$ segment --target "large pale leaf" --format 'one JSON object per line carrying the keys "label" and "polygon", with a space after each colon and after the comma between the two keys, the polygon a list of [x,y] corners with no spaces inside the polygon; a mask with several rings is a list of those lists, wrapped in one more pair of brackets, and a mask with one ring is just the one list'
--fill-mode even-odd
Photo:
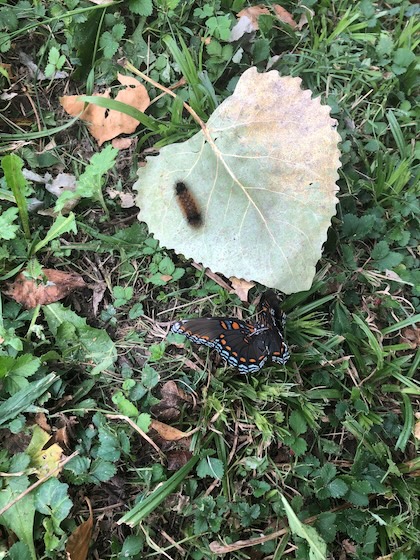
{"label": "large pale leaf", "polygon": [[[252,67],[242,75],[232,96],[225,100],[212,115],[206,125],[207,133],[201,131],[186,142],[165,147],[157,157],[149,157],[146,166],[139,170],[139,178],[135,185],[138,192],[137,203],[140,209],[139,219],[144,220],[160,243],[228,277],[233,276],[256,281],[289,294],[310,288],[331,218],[335,213],[339,157],[338,143],[340,138],[335,129],[335,122],[329,115],[329,108],[320,104],[319,98],[311,99],[311,92],[302,90],[300,78],[282,77],[275,70],[261,75]],[[185,182],[202,211],[202,226],[194,227],[188,224],[177,201],[175,182]]]}

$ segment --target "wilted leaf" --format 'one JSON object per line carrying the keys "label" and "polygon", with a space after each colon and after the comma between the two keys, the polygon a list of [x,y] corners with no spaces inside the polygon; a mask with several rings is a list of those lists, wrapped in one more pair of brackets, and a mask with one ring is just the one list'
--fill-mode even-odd
{"label": "wilted leaf", "polygon": [[[47,445],[51,438],[50,433],[46,432],[38,425],[34,425],[32,439],[27,448],[26,452],[31,458],[31,466],[37,469],[37,475],[39,479],[56,468],[59,464],[62,457],[63,451],[59,445],[55,443],[53,445],[47,446]],[[55,476],[58,476],[58,470]]]}
{"label": "wilted leaf", "polygon": [[112,200],[116,198],[117,196],[120,200],[120,204],[121,208],[131,208],[135,206],[135,201],[134,196],[131,192],[129,193],[119,191],[115,189],[110,188],[106,190],[108,194]]}
{"label": "wilted leaf", "polygon": [[263,14],[269,15],[271,13],[267,7],[260,5],[255,6],[250,6],[242,10],[237,13],[237,17],[240,18],[244,16],[248,17],[251,22],[253,30],[259,30],[258,20],[259,16]]}
{"label": "wilted leaf", "polygon": [[[201,131],[184,143],[164,147],[158,157],[149,158],[146,166],[140,169],[135,187],[138,191],[137,203],[140,208],[139,218],[147,223],[150,230],[162,244],[228,277],[233,276],[255,281],[291,293],[309,289],[332,216],[335,212],[339,158],[337,144],[340,138],[335,129],[335,121],[329,117],[329,108],[320,104],[319,98],[311,99],[311,92],[300,89],[301,79],[280,76],[276,70],[260,75],[255,68],[250,68],[241,76],[234,93],[217,108],[207,123],[207,136]],[[192,228],[187,222],[177,200],[174,183],[184,181],[202,212],[203,226]]]}
{"label": "wilted leaf", "polygon": [[286,9],[281,6],[276,4],[277,5],[273,5],[273,8],[277,16],[282,22],[287,24],[291,26],[292,28],[296,28],[297,26],[296,22],[294,21],[292,16]]}
{"label": "wilted leaf", "polygon": [[[84,111],[85,102],[80,101],[80,96],[74,95],[72,96],[64,96],[60,98],[60,102],[66,112],[72,116],[77,116],[83,111],[81,118],[89,123],[88,128],[90,132],[98,142],[100,146],[107,140],[113,139],[120,134],[125,133],[133,133],[139,124],[139,121],[130,116],[115,110],[110,110],[93,104],[89,104]],[[118,79],[121,84],[128,86],[124,89],[120,90],[115,99],[139,110],[144,112],[149,105],[150,101],[146,88],[134,78],[118,74]],[[110,99],[110,89],[106,89],[105,93],[95,95],[99,97]]]}
{"label": "wilted leaf", "polygon": [[192,455],[191,451],[183,450],[173,450],[167,452],[166,457],[167,455],[167,467],[169,471],[177,471],[183,466],[191,459]]}
{"label": "wilted leaf", "polygon": [[165,421],[173,420],[179,417],[182,404],[191,403],[192,399],[191,396],[186,393],[181,389],[177,385],[174,381],[167,381],[162,387],[160,391],[162,397],[160,402],[152,406],[152,411],[155,416],[161,420],[167,420]]}
{"label": "wilted leaf", "polygon": [[71,272],[72,273],[51,269],[43,269],[42,274],[37,280],[26,277],[24,273],[20,273],[15,279],[13,283],[8,286],[3,292],[28,309],[41,305],[47,305],[64,298],[77,288],[81,288],[86,285],[83,279],[79,274]]}
{"label": "wilted leaf", "polygon": [[46,189],[52,194],[58,198],[63,192],[67,191],[71,191],[73,192],[76,188],[76,178],[73,174],[63,173],[59,173],[51,182],[46,184]]}
{"label": "wilted leaf", "polygon": [[69,560],[85,560],[87,557],[92,536],[93,528],[93,514],[91,505],[89,500],[86,498],[89,508],[89,518],[74,530],[72,534],[69,536],[66,547],[66,551],[69,557]]}
{"label": "wilted leaf", "polygon": [[417,416],[417,422],[415,423],[414,430],[414,436],[416,440],[420,440],[420,421],[418,415]]}
{"label": "wilted leaf", "polygon": [[161,422],[153,419],[150,425],[150,428],[154,429],[162,438],[168,441],[176,441],[188,437],[188,434]]}
{"label": "wilted leaf", "polygon": [[133,138],[125,137],[127,138],[121,137],[123,138],[116,138],[112,140],[112,146],[117,149],[120,150],[128,149],[133,143],[134,139]]}
{"label": "wilted leaf", "polygon": [[248,293],[251,288],[255,286],[255,283],[246,281],[242,279],[239,279],[235,277],[231,278],[232,287],[237,295],[242,301],[247,302],[248,300]]}

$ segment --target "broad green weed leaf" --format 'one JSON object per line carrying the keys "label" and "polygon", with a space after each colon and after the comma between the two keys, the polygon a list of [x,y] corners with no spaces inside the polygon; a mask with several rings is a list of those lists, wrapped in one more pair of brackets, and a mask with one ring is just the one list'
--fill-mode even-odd
{"label": "broad green weed leaf", "polygon": [[305,524],[300,521],[291,507],[283,496],[281,496],[282,504],[285,509],[289,524],[290,529],[292,533],[306,540],[309,546],[309,560],[326,560],[327,556],[327,549],[325,541],[321,538],[315,529]]}
{"label": "broad green weed leaf", "polygon": [[[233,276],[256,281],[287,293],[310,289],[331,218],[335,213],[339,157],[338,144],[340,137],[334,128],[335,122],[329,115],[329,108],[320,104],[319,98],[311,99],[311,91],[302,91],[300,78],[281,77],[276,70],[260,75],[254,67],[242,75],[233,94],[215,110],[206,125],[206,135],[201,131],[186,142],[163,147],[158,157],[149,158],[146,166],[140,169],[135,187],[138,192],[137,203],[140,209],[139,219],[144,220],[160,243],[228,277]],[[175,191],[175,182],[184,181],[196,201],[202,215],[202,225],[194,228],[185,219]]]}
{"label": "broad green weed leaf", "polygon": [[105,330],[95,328],[87,325],[86,319],[79,316],[71,310],[58,303],[54,303],[43,307],[43,311],[49,327],[56,338],[56,342],[62,352],[64,357],[71,361],[79,361],[86,364],[91,364],[95,367],[91,370],[91,374],[96,374],[111,366],[115,361],[117,357],[115,345]]}
{"label": "broad green weed leaf", "polygon": [[59,524],[65,519],[66,519],[73,505],[73,504],[68,495],[68,485],[57,480],[57,478],[52,477],[42,484],[35,492],[35,506],[36,510],[43,514],[51,516],[55,532],[60,533]]}
{"label": "broad green weed leaf", "polygon": [[139,412],[135,405],[126,398],[121,391],[117,391],[112,397],[112,401],[118,408],[119,412],[129,417],[137,417],[139,414]]}
{"label": "broad green weed leaf", "polygon": [[8,554],[7,556],[9,560],[31,560],[33,557],[28,546],[22,542],[17,542],[8,550]]}
{"label": "broad green weed leaf", "polygon": [[0,238],[6,240],[14,239],[16,237],[16,233],[20,226],[14,223],[17,217],[18,213],[18,208],[10,208],[0,214]]}
{"label": "broad green weed leaf", "polygon": [[93,482],[97,484],[99,482],[106,482],[116,474],[116,466],[110,462],[99,458],[92,462],[92,466],[89,473],[89,474]]}
{"label": "broad green weed leaf", "polygon": [[197,474],[200,478],[211,477],[219,480],[223,478],[224,473],[224,469],[223,462],[219,459],[210,457],[202,458],[197,466]]}
{"label": "broad green weed leaf", "polygon": [[70,232],[77,233],[77,228],[74,214],[71,211],[68,216],[59,215],[55,220],[44,239],[37,243],[33,251],[33,254],[37,253],[38,251],[49,243],[54,239],[66,233]]}
{"label": "broad green weed leaf", "polygon": [[[28,240],[30,237],[28,210],[27,202],[25,195],[27,184],[26,180],[23,175],[22,169],[24,162],[21,158],[14,154],[10,154],[3,157],[1,161],[1,165],[3,169],[6,182],[13,194],[17,205],[25,235]],[[3,237],[7,239],[15,238],[14,234],[13,237]],[[7,214],[7,210],[4,214]]]}
{"label": "broad green weed leaf", "polygon": [[9,420],[17,417],[20,413],[24,412],[33,407],[34,402],[44,393],[57,378],[55,374],[52,373],[39,380],[28,384],[28,386],[19,391],[0,405],[0,426]]}
{"label": "broad green weed leaf", "polygon": [[[33,493],[29,493],[21,498],[2,515],[0,517],[0,525],[3,525],[15,533],[19,540],[27,546],[33,560],[37,559],[34,546],[33,535],[33,530],[35,511]],[[0,491],[0,510],[21,494],[29,485],[29,479],[23,475],[16,478],[9,478],[7,487]]]}

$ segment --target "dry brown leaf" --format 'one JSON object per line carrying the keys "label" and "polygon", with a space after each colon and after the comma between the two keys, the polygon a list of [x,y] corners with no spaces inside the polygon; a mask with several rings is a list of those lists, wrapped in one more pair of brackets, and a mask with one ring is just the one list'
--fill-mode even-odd
{"label": "dry brown leaf", "polygon": [[185,450],[173,450],[167,452],[166,457],[167,455],[167,467],[169,471],[177,471],[187,463],[192,456],[192,452]]}
{"label": "dry brown leaf", "polygon": [[117,149],[121,150],[128,149],[133,143],[134,139],[132,138],[126,137],[128,138],[121,137],[123,138],[116,138],[112,140],[112,146]]}
{"label": "dry brown leaf", "polygon": [[188,434],[161,422],[156,420],[152,420],[150,427],[154,429],[162,438],[168,441],[177,441],[183,438],[188,437]]}
{"label": "dry brown leaf", "polygon": [[273,7],[277,17],[284,23],[290,25],[293,29],[297,28],[298,25],[294,20],[292,16],[286,9],[281,6],[277,4],[276,3]]}
{"label": "dry brown leaf", "polygon": [[192,402],[192,397],[178,386],[174,381],[167,381],[162,387],[160,392],[163,399],[164,399],[167,403],[170,399],[173,403],[176,398],[176,402],[183,401],[190,403]]}
{"label": "dry brown leaf", "polygon": [[[89,122],[88,128],[93,137],[97,140],[99,145],[102,145],[106,140],[110,140],[123,133],[129,134],[135,131],[139,123],[136,119],[118,111],[106,109],[90,103],[83,112],[84,102],[80,100],[80,96],[75,95],[73,96],[64,96],[60,98],[60,102],[66,112],[72,116],[77,116],[82,112],[81,116],[82,120]],[[150,98],[145,87],[141,84],[135,78],[118,74],[118,79],[121,84],[127,86],[125,89],[120,90],[115,99],[144,112],[150,103]],[[97,97],[109,99],[111,90],[107,89],[104,94],[96,94]]]}
{"label": "dry brown leaf", "polygon": [[107,287],[106,283],[102,281],[99,282],[99,281],[94,284],[93,290],[92,303],[94,316],[96,316],[99,308],[99,304],[100,304],[104,297],[104,295],[107,289]]}
{"label": "dry brown leaf", "polygon": [[[298,30],[302,30],[304,26],[306,26],[308,23],[308,19],[306,14],[304,13],[302,13],[300,17],[299,21],[297,25]],[[310,11],[311,15],[313,15],[313,13],[314,12]]]}
{"label": "dry brown leaf", "polygon": [[48,433],[51,433],[51,427],[48,423],[45,413],[41,412],[35,415],[35,421],[38,426],[43,430]]}
{"label": "dry brown leaf", "polygon": [[152,411],[155,416],[162,420],[168,421],[177,419],[180,415],[180,410],[183,403],[192,403],[192,397],[179,388],[174,381],[168,381],[161,387],[161,401],[155,405],[152,406]]}
{"label": "dry brown leaf", "polygon": [[120,204],[121,208],[130,208],[135,206],[135,203],[134,194],[130,193],[122,192],[115,189],[109,188],[108,187],[107,192],[108,194],[112,200],[116,198],[117,197],[119,198],[121,202]]}
{"label": "dry brown leaf", "polygon": [[13,283],[9,284],[3,292],[26,308],[29,309],[41,305],[47,305],[62,299],[78,288],[86,287],[86,285],[83,279],[79,274],[71,272],[72,273],[51,269],[43,269],[42,274],[37,280],[27,277],[21,272],[15,279]]}
{"label": "dry brown leaf", "polygon": [[58,198],[62,193],[66,191],[70,191],[74,192],[76,189],[76,177],[72,174],[64,173],[60,173],[52,180],[51,184],[47,183],[45,188],[52,194]]}
{"label": "dry brown leaf", "polygon": [[237,13],[237,17],[240,18],[244,16],[248,17],[251,23],[252,28],[255,30],[259,29],[258,23],[258,19],[261,14],[265,14],[269,15],[270,13],[269,9],[262,5],[248,7],[244,9]]}
{"label": "dry brown leaf", "polygon": [[89,510],[89,518],[73,531],[73,533],[69,536],[66,547],[66,552],[68,556],[68,560],[86,560],[88,553],[93,531],[93,514],[91,504],[88,498],[85,498],[88,504]]}
{"label": "dry brown leaf", "polygon": [[412,349],[416,349],[416,348],[420,347],[420,329],[419,329],[415,327],[408,327],[402,330],[401,337],[403,341],[409,343]]}
{"label": "dry brown leaf", "polygon": [[242,300],[240,301],[248,302],[248,294],[249,290],[255,286],[255,283],[233,277],[230,278],[232,285],[232,287],[237,296]]}
{"label": "dry brown leaf", "polygon": [[414,427],[414,435],[415,439],[420,440],[420,421],[417,421]]}

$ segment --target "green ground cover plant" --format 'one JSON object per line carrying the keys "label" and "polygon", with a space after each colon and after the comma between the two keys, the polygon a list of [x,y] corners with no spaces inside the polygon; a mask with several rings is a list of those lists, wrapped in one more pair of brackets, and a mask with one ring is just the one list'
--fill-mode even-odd
{"label": "green ground cover plant", "polygon": [[[419,339],[420,299],[419,154],[416,142],[419,28],[418,5],[405,0],[391,2],[310,0],[282,3],[296,25],[278,17],[277,5],[268,2],[258,19],[258,28],[230,40],[240,11],[250,7],[245,1],[132,0],[98,5],[82,0],[19,2],[0,2],[0,283],[0,548],[2,557],[23,560],[42,558],[165,558],[302,559],[412,560],[420,556],[419,473]],[[311,289],[283,297],[282,308],[287,314],[285,336],[292,355],[286,366],[268,365],[258,373],[244,376],[214,360],[214,355],[167,331],[178,318],[204,316],[255,317],[256,303],[265,286],[252,287],[247,305],[229,288],[229,281],[160,246],[137,216],[131,189],[147,156],[163,147],[190,139],[201,127],[183,105],[184,101],[205,124],[218,106],[232,94],[241,75],[250,67],[296,77],[329,107],[340,135],[341,164],[337,207]],[[127,147],[98,146],[81,120],[66,116],[58,100],[63,95],[91,96],[114,85],[127,62],[149,78],[143,82],[152,101]],[[37,285],[48,285],[46,268],[81,274],[86,284],[62,300],[27,308],[11,296],[10,284],[18,274]],[[74,178],[74,190],[56,191],[53,180],[64,174]],[[164,95],[157,85],[172,89],[176,96]],[[250,240],[249,252],[258,250],[257,240]],[[86,542],[79,552],[73,542]]]}

